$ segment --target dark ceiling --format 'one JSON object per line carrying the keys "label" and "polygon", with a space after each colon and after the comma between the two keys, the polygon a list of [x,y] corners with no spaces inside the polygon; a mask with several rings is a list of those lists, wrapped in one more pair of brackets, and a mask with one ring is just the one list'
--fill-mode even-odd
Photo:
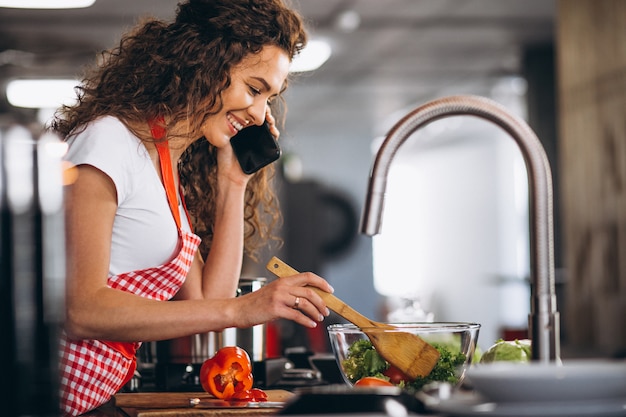
{"label": "dark ceiling", "polygon": [[[308,20],[312,37],[328,39],[333,48],[333,54],[328,62],[318,71],[300,76],[292,84],[288,98],[290,117],[304,130],[313,129],[321,119],[328,128],[337,128],[362,121],[364,117],[386,114],[450,91],[479,93],[490,86],[494,78],[519,73],[523,49],[528,46],[551,42],[553,37],[555,5],[552,0],[301,0],[293,3]],[[177,0],[97,0],[92,8],[73,10],[38,10],[0,9],[0,82],[11,77],[77,75],[84,64],[92,60],[98,50],[112,46],[123,31],[134,23],[138,17],[148,14],[164,18],[172,18]],[[359,27],[348,29],[340,24],[342,18],[358,17]]]}

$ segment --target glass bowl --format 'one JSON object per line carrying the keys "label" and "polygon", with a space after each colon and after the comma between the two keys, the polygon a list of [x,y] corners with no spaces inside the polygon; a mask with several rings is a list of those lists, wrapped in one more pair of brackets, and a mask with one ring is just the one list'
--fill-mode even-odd
{"label": "glass bowl", "polygon": [[401,331],[417,335],[440,351],[440,357],[432,372],[428,376],[415,380],[407,381],[405,377],[380,357],[372,346],[367,335],[359,328],[352,324],[337,324],[328,326],[329,337],[336,361],[344,381],[351,386],[359,379],[366,376],[376,376],[390,379],[392,383],[403,387],[417,390],[430,382],[447,382],[455,386],[460,385],[464,379],[467,368],[471,364],[477,342],[480,325],[476,323],[450,322],[430,322],[426,323],[388,323],[396,328],[392,330],[373,328],[363,329],[368,333],[374,332]]}

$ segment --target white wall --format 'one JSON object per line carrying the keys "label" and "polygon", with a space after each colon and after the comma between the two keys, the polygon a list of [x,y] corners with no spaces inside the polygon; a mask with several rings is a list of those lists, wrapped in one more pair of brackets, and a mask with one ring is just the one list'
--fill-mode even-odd
{"label": "white wall", "polygon": [[[524,280],[528,272],[527,187],[523,162],[513,140],[496,127],[484,121],[466,117],[451,130],[445,127],[446,120],[438,122],[445,131],[439,132],[431,145],[399,154],[391,172],[382,234],[376,237],[374,243],[374,272],[375,288],[381,293],[391,296],[410,298],[413,294],[419,297],[425,310],[432,311],[436,321],[471,321],[481,323],[480,345],[487,348],[500,336],[499,329],[504,325],[524,327],[528,311],[529,298],[523,281],[516,292],[502,282],[506,279]],[[422,140],[418,132],[413,139]],[[519,181],[521,171],[523,181]]]}
{"label": "white wall", "polygon": [[[514,141],[496,126],[478,119],[456,117],[440,121],[417,133],[400,151],[392,168],[382,234],[373,239],[361,235],[349,255],[328,263],[324,271],[318,271],[335,286],[336,294],[367,316],[381,320],[382,293],[389,295],[394,291],[383,289],[379,282],[394,283],[404,294],[415,292],[421,296],[426,307],[435,313],[435,321],[476,321],[483,325],[479,343],[484,349],[495,341],[503,324],[525,326],[528,311],[529,297],[524,279],[528,272],[528,240],[526,175],[524,166]],[[302,160],[304,177],[339,187],[351,195],[358,210],[362,209],[375,144],[383,133],[404,114],[421,103],[398,109],[391,106],[381,109],[381,103],[366,103],[361,109],[359,125],[347,124],[342,132],[325,129],[323,118],[326,107],[313,115],[289,115],[283,146],[287,152],[297,155]],[[523,93],[518,80],[504,79],[494,83],[489,95],[518,115],[524,116]],[[357,109],[336,109],[332,110],[350,113],[345,120],[354,120]],[[306,87],[294,86],[291,94],[306,93]],[[456,87],[454,93],[476,93]],[[393,254],[384,260],[380,252]]]}

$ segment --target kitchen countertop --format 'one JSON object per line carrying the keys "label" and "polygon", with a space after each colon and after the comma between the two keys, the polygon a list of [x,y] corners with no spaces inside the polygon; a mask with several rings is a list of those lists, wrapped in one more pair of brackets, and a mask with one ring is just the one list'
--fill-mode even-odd
{"label": "kitchen countertop", "polygon": [[[334,385],[298,389],[294,392],[279,389],[267,390],[269,408],[255,404],[257,408],[242,407],[241,403],[233,404],[217,399],[205,392],[150,392],[117,394],[111,402],[86,415],[90,417],[267,417],[281,413],[314,415],[327,417],[356,416],[366,413],[372,417],[388,415],[390,404],[404,405],[404,415],[414,416],[427,415],[434,417],[444,415],[493,417],[514,416],[595,417],[604,416],[608,417],[625,416],[626,398],[622,387],[626,363],[604,363],[604,365],[584,363],[587,367],[593,369],[595,391],[589,392],[588,382],[592,373],[586,371],[581,378],[575,371],[570,378],[564,378],[562,369],[570,369],[564,366],[560,367],[556,381],[539,374],[529,385],[528,378],[522,379],[523,387],[518,386],[513,390],[527,396],[530,400],[500,401],[487,400],[480,393],[472,390],[459,390],[452,393],[445,389],[438,392],[432,390],[419,396],[386,387],[366,387],[358,390],[349,388],[344,385]],[[540,400],[531,389],[550,392],[549,401]],[[519,369],[517,374],[511,376],[498,374],[497,383],[501,385],[504,378],[519,380]],[[192,405],[189,399],[197,399],[197,405]],[[481,380],[475,377],[474,384]]]}
{"label": "kitchen countertop", "polygon": [[[280,407],[267,407],[260,403],[260,407],[249,407],[235,406],[215,398],[209,394],[197,392],[183,392],[179,393],[163,392],[145,393],[122,393],[115,395],[114,400],[87,414],[87,417],[212,417],[233,416],[237,417],[267,415],[277,414]],[[291,392],[284,390],[266,390],[269,402],[283,403],[293,396]],[[190,406],[189,401],[196,398],[200,400],[200,404],[196,406]]]}

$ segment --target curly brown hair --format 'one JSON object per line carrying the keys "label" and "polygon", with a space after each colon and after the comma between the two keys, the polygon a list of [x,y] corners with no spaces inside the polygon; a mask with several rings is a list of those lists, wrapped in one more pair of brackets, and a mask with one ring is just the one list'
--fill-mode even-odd
{"label": "curly brown hair", "polygon": [[[302,18],[282,0],[187,0],[178,4],[176,19],[172,23],[150,17],[121,38],[119,45],[102,53],[94,67],[88,69],[77,91],[78,103],[60,109],[50,127],[64,137],[80,132],[91,121],[103,115],[115,116],[144,141],[150,141],[132,128],[163,116],[170,128],[183,120],[190,124],[190,131],[198,131],[207,118],[221,109],[221,96],[231,83],[230,72],[246,55],[259,53],[264,46],[272,45],[282,48],[292,59],[306,45],[307,37]],[[195,232],[202,237],[201,251],[205,256],[211,246],[215,214],[216,178],[216,149],[206,140],[196,140],[181,157],[179,169],[187,206],[193,220]],[[271,188],[274,168],[270,166],[254,174],[248,185],[245,201],[245,249],[247,254],[253,257],[257,249],[272,236],[272,228],[280,218],[275,192]],[[273,109],[275,115],[281,116],[281,108]]]}

